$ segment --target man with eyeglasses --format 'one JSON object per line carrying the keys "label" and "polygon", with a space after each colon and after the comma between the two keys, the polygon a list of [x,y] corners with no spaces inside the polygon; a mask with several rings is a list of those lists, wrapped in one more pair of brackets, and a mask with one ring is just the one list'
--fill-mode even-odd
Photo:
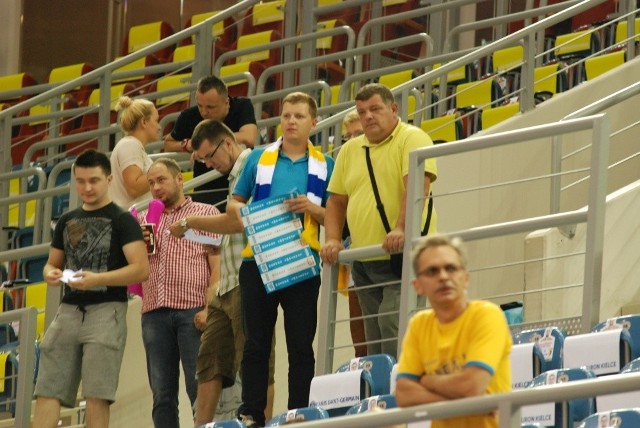
{"label": "man with eyeglasses", "polygon": [[[243,233],[231,233],[227,228],[230,222],[226,214],[221,216],[195,216],[185,217],[173,224],[170,229],[173,236],[182,237],[187,229],[215,231],[214,233],[226,233],[221,244],[221,264],[220,279],[217,289],[208,303],[206,323],[202,336],[196,367],[198,390],[195,414],[195,428],[212,421],[215,417],[229,419],[234,418],[240,402],[241,389],[236,376],[238,372],[244,347],[244,337],[238,272],[242,261],[241,253],[247,242]],[[191,139],[195,161],[204,164],[209,168],[216,169],[228,177],[228,196],[231,197],[239,176],[251,151],[237,143],[233,132],[221,121],[205,120],[196,126]],[[269,419],[272,414],[274,387],[274,352],[273,345],[269,366],[269,384],[267,402],[265,413]]]}
{"label": "man with eyeglasses", "polygon": [[[470,301],[467,296],[470,275],[466,269],[466,257],[460,238],[449,239],[443,236],[431,236],[421,241],[413,251],[412,258],[416,277],[412,283],[417,293],[427,297],[432,309],[422,310],[412,317],[404,337],[399,363],[395,394],[399,406],[405,407],[442,401],[511,391],[510,355],[512,342],[505,316],[499,306],[487,301]],[[474,415],[432,421],[432,428],[496,428],[498,424],[496,412]]]}
{"label": "man with eyeglasses", "polygon": [[[195,93],[196,106],[192,106],[181,112],[170,134],[166,135],[164,139],[164,151],[169,152],[192,152],[196,149],[192,145],[191,139],[195,128],[203,119],[208,119],[222,122],[233,131],[237,142],[248,148],[253,148],[256,143],[258,135],[254,109],[250,99],[245,97],[230,97],[225,83],[219,78],[215,76],[207,76],[198,81]],[[226,190],[228,183],[227,177],[222,177],[197,187],[191,198],[195,201],[217,205],[221,212],[225,210]],[[195,162],[193,167],[194,178],[212,170],[203,162]]]}
{"label": "man with eyeglasses", "polygon": [[344,143],[351,139],[359,136],[364,134],[364,130],[358,114],[356,110],[353,110],[347,113],[343,119],[343,126],[345,131],[342,138],[342,142]]}

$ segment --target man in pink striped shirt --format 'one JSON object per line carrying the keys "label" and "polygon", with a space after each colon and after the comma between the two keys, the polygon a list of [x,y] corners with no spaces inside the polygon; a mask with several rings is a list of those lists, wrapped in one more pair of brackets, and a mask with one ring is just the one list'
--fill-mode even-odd
{"label": "man in pink striped shirt", "polygon": [[[190,240],[177,238],[169,234],[169,225],[187,216],[216,215],[220,212],[212,205],[194,202],[183,194],[183,178],[178,164],[169,158],[156,159],[148,170],[147,177],[153,197],[164,202],[164,211],[155,230],[155,254],[149,255],[150,273],[149,279],[143,283],[142,324],[143,343],[145,348],[149,381],[153,396],[152,416],[155,427],[179,428],[178,403],[180,361],[183,367],[187,392],[193,409],[197,394],[196,372],[195,368],[200,342],[200,335],[206,321],[206,304],[214,294],[219,277],[219,249]],[[138,215],[139,222],[146,223],[146,211]],[[210,237],[218,236],[204,233]]]}

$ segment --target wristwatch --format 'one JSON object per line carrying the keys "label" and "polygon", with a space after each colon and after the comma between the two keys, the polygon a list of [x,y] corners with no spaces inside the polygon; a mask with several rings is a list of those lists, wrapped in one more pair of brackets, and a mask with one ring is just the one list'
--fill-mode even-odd
{"label": "wristwatch", "polygon": [[183,229],[186,232],[189,228],[188,224],[187,223],[187,218],[185,217],[186,218],[182,218],[179,223],[180,223],[180,225]]}

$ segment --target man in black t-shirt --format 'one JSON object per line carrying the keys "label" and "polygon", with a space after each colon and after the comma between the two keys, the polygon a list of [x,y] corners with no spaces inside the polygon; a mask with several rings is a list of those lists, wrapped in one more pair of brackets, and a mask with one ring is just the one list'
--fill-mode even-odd
{"label": "man in black t-shirt", "polygon": [[64,295],[54,320],[47,330],[41,348],[38,379],[35,390],[37,398],[33,427],[57,427],[61,406],[74,407],[80,381],[83,385],[83,395],[86,400],[87,419],[95,427],[107,428],[109,423],[109,405],[114,402],[126,338],[127,284],[145,281],[149,274],[149,265],[141,229],[134,217],[113,203],[108,192],[112,177],[110,160],[105,154],[90,149],[77,157],[73,167],[76,190],[83,203],[81,207],[64,214],[56,224],[48,259],[43,271],[45,281],[51,286],[64,286]]}
{"label": "man in black t-shirt", "polygon": [[[179,116],[171,133],[164,137],[164,148],[165,152],[193,151],[190,140],[196,125],[205,119],[209,119],[222,122],[234,132],[237,142],[249,148],[253,148],[257,141],[258,135],[254,109],[250,99],[243,97],[229,97],[227,88],[224,82],[216,76],[208,76],[199,80],[196,88],[195,97],[197,105],[186,109]],[[200,186],[195,189],[198,193],[191,196],[194,201],[212,204],[217,204],[226,200],[228,184],[228,177],[224,176]],[[195,161],[193,170],[195,178],[211,170],[203,163]],[[222,213],[225,209],[224,203],[217,206]]]}

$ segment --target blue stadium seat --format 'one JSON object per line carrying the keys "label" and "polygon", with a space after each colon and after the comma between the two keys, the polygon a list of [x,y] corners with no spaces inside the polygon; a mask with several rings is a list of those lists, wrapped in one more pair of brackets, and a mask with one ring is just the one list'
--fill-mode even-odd
{"label": "blue stadium seat", "polygon": [[207,423],[203,428],[246,428],[246,425],[244,423],[237,419],[230,419],[232,420],[219,421]]}
{"label": "blue stadium seat", "polygon": [[3,323],[5,324],[0,324],[0,349],[4,348],[6,344],[7,345],[16,342],[17,338],[16,334],[12,325],[7,323]]}
{"label": "blue stadium seat", "polygon": [[626,373],[640,371],[640,358],[636,358],[623,367],[623,368],[620,373]]}
{"label": "blue stadium seat", "polygon": [[[4,312],[15,309],[14,308],[14,303],[11,294],[9,290],[2,290],[0,293],[2,293],[0,312]],[[7,279],[3,277],[2,282],[3,282]]]}
{"label": "blue stadium seat", "polygon": [[592,332],[598,332],[613,328],[621,328],[629,333],[630,337],[631,355],[631,361],[640,358],[640,315],[625,315],[623,316],[615,317],[600,323],[593,327]]}
{"label": "blue stadium seat", "polygon": [[[585,398],[583,399],[576,399],[565,402],[555,404],[555,415],[554,428],[566,428],[573,427],[579,422],[595,411],[594,398]],[[529,387],[536,387],[558,383],[589,379],[597,377],[592,371],[582,368],[572,368],[568,369],[551,370],[535,377]]]}
{"label": "blue stadium seat", "polygon": [[48,260],[48,256],[33,256],[31,257],[26,257],[18,261],[18,274],[20,278],[27,279],[31,282],[43,282],[43,270]]}
{"label": "blue stadium seat", "polygon": [[536,348],[540,349],[543,358],[540,362],[540,371],[538,374],[549,370],[563,368],[563,350],[565,335],[563,331],[554,326],[545,328],[526,330],[516,334],[513,337],[513,344],[531,343],[535,343]]}
{"label": "blue stadium seat", "polygon": [[591,415],[581,422],[578,428],[598,428],[603,427],[630,428],[635,428],[640,427],[640,408],[633,408],[631,409],[620,409],[608,412],[600,412]]}
{"label": "blue stadium seat", "polygon": [[29,227],[18,228],[12,236],[12,247],[14,249],[27,247],[33,245],[33,227],[27,226]]}
{"label": "blue stadium seat", "polygon": [[[345,372],[345,371],[362,369],[370,372],[372,378],[371,395],[382,395],[390,393],[390,377],[393,366],[397,361],[393,356],[386,354],[377,354],[354,359],[341,365],[336,371],[336,373]],[[357,367],[352,368],[357,359]]]}
{"label": "blue stadium seat", "polygon": [[366,398],[359,403],[353,406],[347,411],[347,415],[362,413],[366,412],[370,410],[375,407],[378,407],[382,409],[389,409],[397,407],[395,395],[389,394],[384,395],[378,395]]}
{"label": "blue stadium seat", "polygon": [[[52,219],[57,220],[62,214],[68,210],[69,206],[69,193],[65,193],[65,194],[53,196],[52,201]],[[71,168],[61,171],[60,173],[56,178],[55,186],[59,186],[69,182],[71,177]]]}
{"label": "blue stadium seat", "polygon": [[327,411],[321,408],[315,407],[308,407],[304,408],[293,409],[278,415],[273,418],[266,423],[266,427],[280,426],[295,423],[313,420],[328,419],[329,415]]}
{"label": "blue stadium seat", "polygon": [[6,266],[4,264],[0,264],[0,282],[4,282],[4,281],[8,280],[9,277]]}

